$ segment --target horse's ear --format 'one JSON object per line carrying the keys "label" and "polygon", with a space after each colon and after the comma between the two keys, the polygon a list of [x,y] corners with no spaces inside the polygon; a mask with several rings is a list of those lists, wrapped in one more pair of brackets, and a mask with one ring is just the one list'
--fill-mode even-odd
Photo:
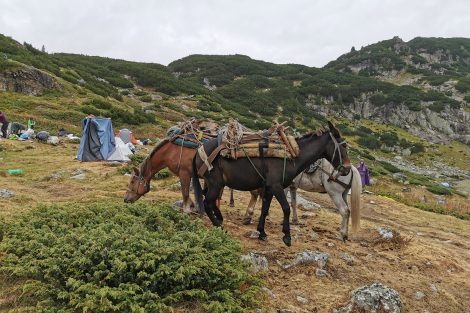
{"label": "horse's ear", "polygon": [[340,137],[341,136],[339,131],[334,125],[331,121],[328,120],[327,122],[331,133],[336,137]]}
{"label": "horse's ear", "polygon": [[137,167],[133,167],[133,170],[136,176],[139,176],[140,174],[139,169]]}

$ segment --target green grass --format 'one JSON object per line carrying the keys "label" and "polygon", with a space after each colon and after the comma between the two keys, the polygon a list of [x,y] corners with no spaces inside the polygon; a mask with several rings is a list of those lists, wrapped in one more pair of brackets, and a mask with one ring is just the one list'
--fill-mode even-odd
{"label": "green grass", "polygon": [[16,295],[15,311],[59,312],[171,312],[173,307],[192,303],[194,309],[207,312],[251,312],[260,305],[258,296],[260,281],[249,274],[246,265],[240,261],[241,246],[220,228],[207,228],[199,221],[194,221],[166,205],[136,204],[132,206],[105,203],[81,204],[72,203],[67,205],[43,206],[24,215],[7,224],[2,224],[0,231],[3,240],[0,244],[0,274],[5,282],[22,284],[21,292]]}

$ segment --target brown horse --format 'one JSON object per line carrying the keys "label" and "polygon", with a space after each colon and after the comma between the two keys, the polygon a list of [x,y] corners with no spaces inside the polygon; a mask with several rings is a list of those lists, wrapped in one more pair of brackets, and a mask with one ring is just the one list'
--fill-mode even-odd
{"label": "brown horse", "polygon": [[[136,201],[150,190],[150,182],[153,176],[161,170],[167,167],[171,172],[179,177],[181,186],[181,190],[183,198],[183,204],[182,208],[184,212],[191,212],[194,207],[194,203],[189,196],[192,171],[192,161],[196,153],[196,149],[189,148],[174,144],[167,138],[166,138],[157,145],[146,159],[140,164],[139,168],[134,167],[132,176],[128,185],[127,191],[124,198],[124,202],[131,203]],[[231,192],[230,206],[234,207],[233,190]]]}

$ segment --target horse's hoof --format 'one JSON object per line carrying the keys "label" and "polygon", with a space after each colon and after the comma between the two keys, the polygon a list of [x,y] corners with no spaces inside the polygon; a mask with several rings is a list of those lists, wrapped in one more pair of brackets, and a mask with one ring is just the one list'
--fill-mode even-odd
{"label": "horse's hoof", "polygon": [[297,219],[293,219],[291,223],[293,225],[299,225],[299,220]]}
{"label": "horse's hoof", "polygon": [[246,225],[250,225],[252,220],[252,218],[250,217],[244,217],[242,221],[243,224]]}
{"label": "horse's hoof", "polygon": [[234,203],[232,202],[228,205],[233,208],[234,207],[235,207]]}
{"label": "horse's hoof", "polygon": [[342,235],[341,238],[344,244],[347,240],[348,242],[348,235]]}
{"label": "horse's hoof", "polygon": [[283,241],[285,244],[285,245],[290,247],[292,243],[291,242],[291,237],[286,235],[284,236],[283,237]]}
{"label": "horse's hoof", "polygon": [[258,239],[264,241],[268,240],[267,239],[267,235],[264,233],[260,233]]}

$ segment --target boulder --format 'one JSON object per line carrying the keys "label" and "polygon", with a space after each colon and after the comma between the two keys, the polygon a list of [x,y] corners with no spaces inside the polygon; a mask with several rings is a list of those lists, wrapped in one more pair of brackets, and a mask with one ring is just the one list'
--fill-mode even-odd
{"label": "boulder", "polygon": [[84,180],[86,178],[86,174],[84,173],[80,173],[82,174],[73,175],[75,176],[70,177],[71,179],[80,180]]}
{"label": "boulder", "polygon": [[15,196],[15,193],[6,189],[0,189],[0,197],[5,198],[7,198]]}
{"label": "boulder", "polygon": [[339,255],[342,260],[348,265],[350,265],[350,266],[354,264],[354,260],[352,256],[344,252],[341,252]]}
{"label": "boulder", "polygon": [[392,230],[388,228],[382,227],[378,227],[377,230],[382,238],[386,240],[390,240],[394,238],[393,230]]}
{"label": "boulder", "polygon": [[267,271],[268,269],[268,261],[266,257],[262,255],[252,252],[248,252],[250,253],[241,256],[242,261],[248,261],[251,265],[251,270],[255,273],[259,272],[260,271]]}
{"label": "boulder", "polygon": [[352,292],[350,301],[347,305],[341,308],[332,310],[335,313],[371,312],[382,312],[399,313],[403,312],[402,307],[401,298],[397,291],[380,283],[374,283],[371,285],[362,287],[357,289]]}
{"label": "boulder", "polygon": [[319,267],[320,268],[324,268],[329,258],[329,254],[318,251],[315,251],[305,250],[303,251],[298,253],[295,258],[291,263],[281,266],[285,269],[288,269],[295,266],[303,264],[316,263]]}

